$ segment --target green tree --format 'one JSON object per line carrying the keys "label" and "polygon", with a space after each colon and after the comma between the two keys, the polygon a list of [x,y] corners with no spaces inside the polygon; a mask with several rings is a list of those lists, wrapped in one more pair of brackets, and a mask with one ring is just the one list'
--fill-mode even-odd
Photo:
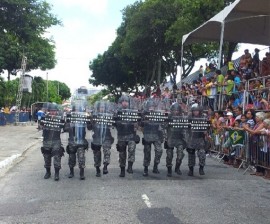
{"label": "green tree", "polygon": [[34,77],[32,85],[32,103],[37,102],[42,102],[46,101],[46,82],[41,77],[37,76],[38,77]]}
{"label": "green tree", "polygon": [[8,72],[8,80],[10,79],[10,75],[15,75],[17,70],[22,66],[20,64],[22,55],[27,55],[29,62],[27,68],[29,70],[38,68],[43,69],[50,69],[54,67],[56,63],[54,49],[55,47],[53,41],[44,37],[45,31],[52,26],[57,25],[61,25],[61,21],[51,13],[51,7],[45,0],[4,0],[0,2],[0,71],[7,70]]}
{"label": "green tree", "polygon": [[[134,90],[138,91],[138,86],[150,86],[161,83],[165,76],[171,76],[171,80],[176,81],[177,67],[180,63],[182,36],[191,31],[209,19],[231,2],[228,0],[219,0],[215,1],[209,0],[170,0],[166,1],[160,0],[147,0],[143,2],[139,1],[126,7],[123,11],[123,20],[120,26],[117,30],[117,36],[115,40],[108,50],[89,63],[89,67],[93,74],[89,81],[94,85],[102,85],[107,86],[116,96],[122,91],[130,92]],[[219,48],[217,43],[211,43],[189,45],[185,47],[183,52],[184,56],[184,77],[188,75],[193,68],[196,61],[202,58],[213,58],[217,56]],[[228,51],[227,56],[235,49],[236,43],[224,44],[224,51]]]}
{"label": "green tree", "polygon": [[[5,85],[4,78],[0,76],[0,93],[4,93],[5,89]],[[0,94],[0,107],[4,107],[5,105],[4,98],[4,94]]]}
{"label": "green tree", "polygon": [[8,80],[5,84],[4,95],[4,102],[5,106],[6,106],[10,107],[15,105],[16,103],[16,98],[18,90],[19,79],[17,77],[17,79],[9,81]]}

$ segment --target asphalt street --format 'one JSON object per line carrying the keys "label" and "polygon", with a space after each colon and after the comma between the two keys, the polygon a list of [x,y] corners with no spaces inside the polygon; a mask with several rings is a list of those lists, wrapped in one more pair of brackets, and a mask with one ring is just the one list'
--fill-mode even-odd
{"label": "asphalt street", "polygon": [[[115,223],[159,224],[164,223],[176,224],[223,223],[252,224],[256,223],[269,224],[270,216],[270,182],[262,178],[247,174],[243,175],[244,170],[238,171],[234,168],[220,163],[212,157],[207,157],[207,164],[205,169],[206,175],[200,177],[196,166],[194,178],[187,176],[188,169],[187,162],[187,152],[182,167],[183,175],[179,176],[174,173],[172,178],[166,177],[166,151],[164,150],[160,166],[160,174],[154,174],[150,172],[148,177],[143,177],[143,147],[141,143],[137,145],[136,154],[136,161],[134,165],[134,174],[126,174],[125,178],[119,178],[118,153],[113,145],[108,175],[103,175],[99,178],[95,177],[95,170],[93,166],[93,154],[91,150],[86,153],[87,161],[86,180],[79,180],[79,169],[75,168],[75,177],[70,180],[67,176],[69,172],[67,163],[68,156],[63,157],[59,182],[54,181],[52,177],[47,180],[43,179],[45,172],[43,158],[40,152],[40,147],[42,143],[41,132],[36,131],[36,126],[27,126],[0,127],[1,162],[15,154],[21,155],[11,163],[1,169],[0,186],[0,224],[7,223]],[[67,137],[64,133],[62,137],[65,146]],[[90,139],[90,131],[87,135]]]}

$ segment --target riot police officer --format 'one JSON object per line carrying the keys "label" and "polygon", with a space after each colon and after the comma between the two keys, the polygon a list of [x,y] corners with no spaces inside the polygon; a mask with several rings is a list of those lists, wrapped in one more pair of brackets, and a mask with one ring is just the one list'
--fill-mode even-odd
{"label": "riot police officer", "polygon": [[91,123],[91,128],[93,132],[91,146],[92,151],[93,149],[94,159],[94,165],[96,169],[96,176],[99,177],[101,176],[100,165],[101,167],[101,146],[103,149],[103,174],[108,174],[108,165],[110,164],[111,146],[113,144],[114,140],[111,133],[111,129],[114,122],[113,106],[111,102],[105,101],[97,101],[94,106],[92,122]]}
{"label": "riot police officer", "polygon": [[181,164],[184,157],[185,156],[184,151],[186,144],[184,136],[184,131],[180,124],[178,123],[183,119],[181,106],[176,102],[176,103],[172,104],[170,108],[170,114],[168,120],[166,131],[167,131],[166,136],[166,140],[164,144],[164,147],[166,150],[167,155],[166,160],[167,172],[167,176],[170,177],[172,176],[172,169],[173,151],[175,147],[176,149],[176,155],[177,155],[175,167],[175,172],[179,175],[183,174],[182,173],[180,169]]}
{"label": "riot police officer", "polygon": [[53,103],[44,103],[43,108],[46,113],[45,117],[43,117],[41,121],[41,125],[43,126],[43,146],[41,147],[41,151],[43,155],[45,164],[44,166],[46,170],[46,175],[45,173],[44,179],[47,179],[51,177],[51,167],[52,157],[53,159],[53,163],[55,171],[55,175],[54,177],[55,181],[59,181],[59,172],[61,168],[61,158],[64,154],[64,148],[62,147],[60,135],[61,135],[61,129],[63,128],[64,122],[61,111],[59,109],[58,105]]}
{"label": "riot police officer", "polygon": [[67,114],[67,121],[69,126],[67,131],[69,132],[68,145],[66,150],[69,155],[69,159],[68,163],[70,168],[70,173],[68,177],[70,178],[74,177],[74,168],[76,165],[76,155],[77,153],[78,164],[80,171],[80,179],[83,180],[85,179],[84,171],[85,167],[85,151],[88,150],[88,142],[86,139],[86,128],[89,128],[90,120],[90,115],[86,112],[87,104],[85,99],[75,99],[72,103],[72,112],[69,114]]}
{"label": "riot police officer", "polygon": [[[206,143],[205,137],[206,131],[204,130],[197,129],[193,129],[191,128],[187,136],[187,143],[188,161],[189,171],[188,175],[193,177],[194,168],[196,161],[196,157],[195,153],[197,150],[197,155],[199,159],[199,174],[201,175],[205,175],[204,169],[206,157],[205,151]],[[203,112],[201,107],[197,105],[191,108],[191,115],[188,117],[193,121],[199,122],[202,121],[206,121],[206,119],[203,115],[202,112]]]}
{"label": "riot police officer", "polygon": [[164,110],[159,110],[158,106],[160,102],[155,101],[155,100],[150,98],[145,102],[143,110],[143,119],[141,123],[141,124],[143,128],[143,136],[142,143],[144,146],[144,161],[143,163],[144,167],[144,171],[143,176],[148,176],[148,166],[150,165],[151,159],[151,145],[153,145],[154,146],[155,154],[153,170],[153,173],[159,174],[158,165],[159,164],[163,151],[162,144],[164,140],[164,126],[163,128],[164,122]]}
{"label": "riot police officer", "polygon": [[116,146],[119,153],[119,164],[121,171],[119,177],[125,177],[125,171],[127,156],[127,149],[128,151],[128,165],[127,172],[131,174],[133,173],[133,164],[135,161],[135,157],[136,143],[140,142],[138,141],[139,136],[135,134],[138,126],[137,124],[138,118],[137,119],[138,111],[135,107],[135,103],[132,97],[126,95],[122,95],[118,101],[118,109],[117,114],[119,115],[116,119],[116,123],[117,135],[118,141]]}

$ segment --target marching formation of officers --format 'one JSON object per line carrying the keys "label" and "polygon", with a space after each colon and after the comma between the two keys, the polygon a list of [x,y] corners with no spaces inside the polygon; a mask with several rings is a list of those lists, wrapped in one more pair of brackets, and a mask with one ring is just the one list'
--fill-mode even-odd
{"label": "marching formation of officers", "polygon": [[[133,174],[133,164],[135,161],[135,155],[136,145],[141,141],[144,147],[143,176],[148,176],[148,168],[151,162],[151,149],[153,144],[154,152],[154,163],[152,172],[158,174],[159,172],[158,167],[163,151],[163,146],[166,150],[166,155],[167,176],[172,177],[173,156],[175,148],[176,154],[176,160],[174,170],[178,175],[182,174],[180,168],[184,155],[184,148],[188,153],[189,176],[193,176],[194,168],[196,161],[196,152],[199,159],[199,174],[204,176],[205,157],[205,135],[209,126],[208,121],[204,118],[201,108],[197,106],[191,108],[188,116],[184,116],[180,105],[176,102],[170,104],[166,101],[150,98],[141,105],[132,97],[124,95],[119,98],[117,105],[107,101],[97,101],[93,107],[89,107],[85,98],[74,100],[72,104],[72,111],[64,116],[57,104],[51,103],[45,103],[42,108],[47,113],[41,122],[43,129],[43,146],[40,148],[44,158],[46,172],[44,178],[47,179],[51,177],[51,170],[52,158],[55,171],[54,180],[59,181],[59,172],[61,168],[61,158],[64,154],[65,150],[62,145],[61,138],[62,130],[68,133],[67,145],[66,150],[69,156],[68,163],[70,169],[69,178],[74,177],[74,169],[77,161],[81,180],[85,179],[84,171],[85,167],[85,152],[90,146],[94,156],[94,164],[96,171],[96,177],[101,177],[102,156],[103,160],[102,174],[108,174],[108,167],[110,163],[111,148],[114,141],[111,130],[114,126],[117,131],[117,139],[116,148],[119,154],[120,177],[125,177],[125,172]],[[86,140],[86,130],[91,130],[93,134],[92,136],[91,143]],[[138,134],[138,130],[142,130],[143,135],[142,140]]]}

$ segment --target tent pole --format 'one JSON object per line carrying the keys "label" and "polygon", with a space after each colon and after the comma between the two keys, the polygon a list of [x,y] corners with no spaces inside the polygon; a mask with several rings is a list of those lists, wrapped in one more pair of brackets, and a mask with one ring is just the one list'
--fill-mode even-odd
{"label": "tent pole", "polygon": [[182,80],[183,66],[183,52],[184,46],[182,41],[181,49],[180,64],[180,73],[179,71],[180,75],[180,82],[179,80],[180,86],[180,90],[182,86]]}
{"label": "tent pole", "polygon": [[223,42],[224,36],[224,31],[225,23],[226,22],[222,21],[221,26],[221,30],[220,43],[219,54],[218,69],[222,68],[221,67],[222,53]]}

